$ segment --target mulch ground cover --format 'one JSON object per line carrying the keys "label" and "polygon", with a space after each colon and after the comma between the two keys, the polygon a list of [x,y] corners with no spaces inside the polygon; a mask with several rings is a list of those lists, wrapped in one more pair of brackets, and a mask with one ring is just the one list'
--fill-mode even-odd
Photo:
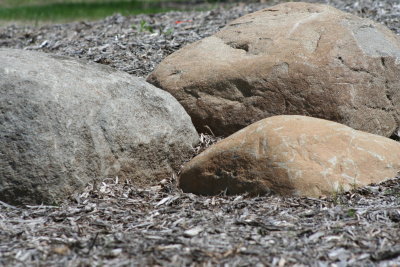
{"label": "mulch ground cover", "polygon": [[[158,185],[147,188],[137,188],[114,177],[87,186],[84,192],[78,193],[58,206],[30,206],[16,207],[0,202],[0,266],[235,266],[400,266],[400,176],[380,184],[365,187],[319,199],[294,197],[284,198],[274,195],[258,197],[238,196],[224,196],[206,197],[182,193],[176,185],[177,178],[168,176]],[[39,27],[11,26],[0,28],[0,47],[8,47],[35,50],[81,58],[109,65],[137,76],[146,77],[162,59],[183,46],[212,34],[233,19],[279,2],[271,1],[263,4],[240,4],[232,7],[200,12],[173,12],[161,14],[126,17],[117,15],[96,22],[80,22]],[[345,11],[382,22],[400,35],[400,4],[396,1],[357,1],[331,0],[326,2]],[[201,134],[201,145],[193,152],[198,153],[214,142],[217,138]]]}

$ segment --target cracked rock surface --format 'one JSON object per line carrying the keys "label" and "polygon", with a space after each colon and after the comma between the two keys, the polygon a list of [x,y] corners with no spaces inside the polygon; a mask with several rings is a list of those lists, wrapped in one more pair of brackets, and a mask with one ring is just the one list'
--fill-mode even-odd
{"label": "cracked rock surface", "polygon": [[290,114],[306,115],[339,122],[358,130],[390,137],[399,126],[400,116],[400,38],[381,24],[346,13],[326,5],[303,3],[283,3],[242,17],[230,23],[220,31],[213,35],[183,48],[164,59],[148,78],[149,82],[169,92],[176,97],[189,113],[197,129],[202,133],[207,125],[217,135],[227,136],[256,121],[273,115]]}

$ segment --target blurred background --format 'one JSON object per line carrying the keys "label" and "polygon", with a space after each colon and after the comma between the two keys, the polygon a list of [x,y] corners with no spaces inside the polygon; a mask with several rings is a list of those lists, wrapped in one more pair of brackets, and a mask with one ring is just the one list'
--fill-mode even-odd
{"label": "blurred background", "polygon": [[66,22],[83,19],[88,20],[100,19],[113,14],[119,13],[123,15],[146,14],[156,13],[174,10],[204,10],[211,9],[222,4],[234,4],[237,0],[148,0],[0,0],[0,24],[9,24],[10,22],[19,23],[40,24],[49,23]]}

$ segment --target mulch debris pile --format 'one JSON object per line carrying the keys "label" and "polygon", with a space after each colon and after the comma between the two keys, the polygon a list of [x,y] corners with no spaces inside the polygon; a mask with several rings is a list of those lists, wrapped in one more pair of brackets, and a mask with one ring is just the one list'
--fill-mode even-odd
{"label": "mulch debris pile", "polygon": [[[116,176],[94,184],[89,184],[83,193],[77,194],[58,206],[35,206],[15,207],[0,201],[0,266],[199,266],[227,265],[234,266],[394,266],[400,264],[400,176],[378,185],[373,185],[321,199],[289,197],[285,198],[273,195],[260,197],[232,196],[205,197],[182,193],[177,187],[176,176],[161,181],[159,185],[148,188],[136,188],[127,182],[120,182]],[[125,17],[117,15],[96,22],[80,22],[39,27],[11,26],[0,28],[0,47],[8,47],[35,50],[81,58],[109,65],[137,76],[146,77],[162,59],[183,46],[215,33],[228,22],[243,15],[275,4],[280,1],[270,1],[262,4],[241,4],[228,8],[218,8],[211,11],[193,12],[171,12],[162,14]],[[330,4],[342,10],[381,22],[400,35],[400,4],[390,0],[382,1],[366,0],[362,1],[326,0]],[[195,149],[197,154],[216,141],[213,137],[201,134],[202,145]]]}

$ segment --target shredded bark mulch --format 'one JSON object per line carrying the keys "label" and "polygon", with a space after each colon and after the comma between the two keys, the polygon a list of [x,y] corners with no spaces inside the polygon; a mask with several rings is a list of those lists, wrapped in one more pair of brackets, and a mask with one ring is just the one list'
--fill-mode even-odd
{"label": "shredded bark mulch", "polygon": [[[59,206],[33,206],[15,207],[0,201],[0,266],[228,266],[400,266],[400,176],[378,185],[372,185],[345,193],[338,192],[335,196],[316,199],[294,197],[284,198],[273,195],[253,198],[246,196],[226,196],[206,197],[183,193],[176,187],[176,176],[161,181],[159,185],[148,188],[136,188],[128,182],[121,182],[115,177],[87,186],[84,192],[74,195]],[[231,20],[248,13],[273,5],[280,1],[268,1],[262,4],[241,4],[231,7],[199,12],[171,12],[162,14],[127,17],[116,15],[96,22],[80,22],[39,27],[11,26],[0,28],[0,47],[10,47],[35,50],[81,58],[109,65],[137,76],[147,76],[161,60],[184,45],[213,34]],[[400,35],[400,5],[397,0],[373,1],[327,0],[314,2],[328,3],[345,11],[382,22]],[[201,144],[194,152],[199,153],[217,140],[212,136],[201,134]]]}
{"label": "shredded bark mulch", "polygon": [[399,266],[400,260],[400,176],[379,185],[373,185],[329,198],[316,199],[310,198],[284,198],[276,196],[249,198],[245,196],[227,197],[204,197],[183,193],[178,190],[173,179],[161,181],[161,185],[139,190],[128,183],[119,183],[117,179],[109,179],[96,185],[90,184],[83,193],[75,196],[61,206],[29,206],[18,208],[0,202],[0,265],[7,266],[212,266],[347,266]]}
{"label": "shredded bark mulch", "polygon": [[[400,260],[400,176],[378,185],[372,185],[329,197],[318,198],[282,197],[274,195],[260,197],[236,196],[221,196],[208,197],[182,193],[177,186],[176,176],[161,181],[159,185],[144,189],[136,188],[126,181],[122,183],[116,178],[88,185],[83,193],[76,194],[59,206],[35,206],[15,207],[0,201],[0,266],[216,266],[398,266]],[[199,153],[219,139],[202,134],[201,143],[194,151]]]}
{"label": "shredded bark mulch", "polygon": [[[179,49],[187,44],[192,43],[215,33],[229,22],[244,15],[271,6],[282,1],[272,0],[265,3],[239,4],[230,8],[221,7],[210,11],[196,12],[173,12],[151,15],[143,15],[126,17],[119,15],[112,16],[100,21],[90,22],[79,22],[56,25],[49,25],[41,27],[17,26],[10,26],[0,29],[0,47],[6,47],[35,50],[86,59],[111,66],[137,76],[145,77],[168,55]],[[311,0],[305,2],[314,2],[327,3],[340,9],[363,17],[367,17],[385,24],[396,33],[400,34],[400,5],[397,0],[387,0],[383,1],[369,0],[354,1],[350,0]]]}

